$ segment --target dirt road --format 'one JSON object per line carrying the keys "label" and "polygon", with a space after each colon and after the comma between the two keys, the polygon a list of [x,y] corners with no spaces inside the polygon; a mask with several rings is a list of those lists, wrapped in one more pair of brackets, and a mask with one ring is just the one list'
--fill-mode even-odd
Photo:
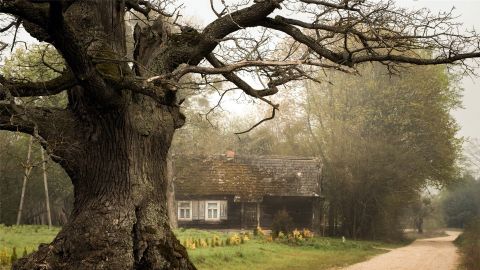
{"label": "dirt road", "polygon": [[454,241],[459,234],[459,232],[447,231],[448,236],[444,237],[433,238],[418,240],[405,247],[399,248],[384,254],[375,257],[367,261],[353,265],[342,270],[452,270],[456,269],[459,257],[458,258],[457,250],[452,241]]}

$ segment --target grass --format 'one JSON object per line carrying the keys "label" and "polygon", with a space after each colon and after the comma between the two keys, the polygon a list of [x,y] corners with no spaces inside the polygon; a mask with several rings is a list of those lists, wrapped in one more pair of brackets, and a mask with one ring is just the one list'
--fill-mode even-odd
{"label": "grass", "polygon": [[[328,269],[334,267],[341,267],[365,260],[375,255],[386,252],[384,248],[394,248],[399,245],[365,241],[348,241],[344,242],[340,239],[316,237],[296,244],[288,244],[275,241],[273,242],[261,237],[254,237],[243,244],[232,246],[222,246],[198,248],[188,250],[191,259],[200,270],[218,269],[233,270],[246,270],[257,269],[261,270],[286,269],[292,270],[301,269]],[[17,247],[17,253],[20,257],[25,247],[30,252],[36,249],[40,243],[49,243],[58,232],[59,228],[48,229],[44,226],[16,226],[8,227],[0,225],[0,251],[7,249],[10,254],[13,247]],[[224,241],[233,234],[228,233],[190,229],[179,229],[174,232],[182,243],[188,239],[211,239],[215,236]]]}
{"label": "grass", "polygon": [[[386,252],[386,249],[398,247],[398,245],[366,241],[346,241],[344,244],[341,239],[315,237],[311,240],[305,241],[300,244],[294,245],[277,242],[272,242],[259,238],[255,238],[241,245],[235,246],[214,247],[200,248],[189,251],[190,258],[197,267],[201,270],[217,269],[240,270],[263,269],[263,270],[284,269],[289,269],[293,270],[298,269],[328,269],[334,267],[339,267],[348,265],[365,260],[375,255]],[[178,231],[176,233],[180,240],[191,238],[195,239],[202,238],[210,238],[215,235],[222,239],[227,237],[226,233],[212,232],[191,229]]]}
{"label": "grass", "polygon": [[61,228],[52,228],[50,229],[46,226],[37,226],[33,225],[19,226],[5,226],[0,223],[0,270],[9,269],[10,258],[15,247],[16,249],[16,253],[20,258],[25,250],[29,253],[35,251],[40,243],[50,243],[59,231]]}
{"label": "grass", "polygon": [[48,243],[52,241],[55,236],[56,236],[60,229],[55,227],[50,229],[46,226],[29,225],[15,226],[5,226],[0,224],[0,250],[4,248],[10,250],[14,247],[16,247],[18,251],[22,252],[25,247],[29,253],[37,249],[40,243]]}
{"label": "grass", "polygon": [[459,266],[459,270],[476,270],[480,269],[480,219],[471,221],[473,222],[467,225],[464,231],[454,242],[459,247],[462,260]]}

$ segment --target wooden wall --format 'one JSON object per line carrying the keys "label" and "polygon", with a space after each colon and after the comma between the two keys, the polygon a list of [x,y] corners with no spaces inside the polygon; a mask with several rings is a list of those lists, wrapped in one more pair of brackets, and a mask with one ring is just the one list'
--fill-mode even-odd
{"label": "wooden wall", "polygon": [[195,218],[191,221],[178,220],[178,226],[186,228],[213,229],[243,229],[254,229],[257,225],[257,209],[260,208],[260,226],[266,229],[270,228],[275,214],[283,209],[287,211],[293,220],[295,227],[299,229],[312,227],[313,215],[314,208],[313,205],[315,198],[311,197],[290,197],[286,196],[280,197],[265,197],[258,207],[256,202],[234,202],[234,195],[216,195],[214,196],[177,196],[176,201],[226,200],[228,205],[227,215],[227,219],[216,221],[208,221]]}

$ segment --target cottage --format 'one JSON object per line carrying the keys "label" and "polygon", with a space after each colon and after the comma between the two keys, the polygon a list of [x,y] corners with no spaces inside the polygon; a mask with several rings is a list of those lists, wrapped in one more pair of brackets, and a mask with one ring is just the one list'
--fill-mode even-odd
{"label": "cottage", "polygon": [[239,156],[231,152],[226,155],[205,157],[184,157],[175,164],[175,173],[174,184],[178,223],[178,227],[215,228],[253,228],[257,226],[264,228],[269,228],[275,215],[282,210],[286,210],[297,228],[311,228],[320,223],[321,213],[321,164],[318,159],[312,158],[267,156]]}

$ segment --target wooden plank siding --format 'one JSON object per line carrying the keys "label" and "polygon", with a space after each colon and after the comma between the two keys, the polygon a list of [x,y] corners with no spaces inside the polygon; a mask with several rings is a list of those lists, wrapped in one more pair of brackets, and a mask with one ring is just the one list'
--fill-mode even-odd
{"label": "wooden plank siding", "polygon": [[[254,229],[259,223],[261,227],[267,229],[271,227],[275,215],[282,210],[286,210],[289,214],[293,221],[293,226],[297,228],[311,228],[314,221],[314,204],[318,201],[308,197],[269,196],[264,197],[262,202],[235,202],[233,195],[222,196],[215,195],[211,196],[193,196],[177,198],[177,201],[192,201],[192,220],[187,221],[183,220],[178,221],[179,227],[189,228],[210,229]],[[205,220],[205,201],[217,201],[224,199],[227,203],[226,217],[220,219],[215,221]],[[198,207],[198,209],[193,208]]]}

